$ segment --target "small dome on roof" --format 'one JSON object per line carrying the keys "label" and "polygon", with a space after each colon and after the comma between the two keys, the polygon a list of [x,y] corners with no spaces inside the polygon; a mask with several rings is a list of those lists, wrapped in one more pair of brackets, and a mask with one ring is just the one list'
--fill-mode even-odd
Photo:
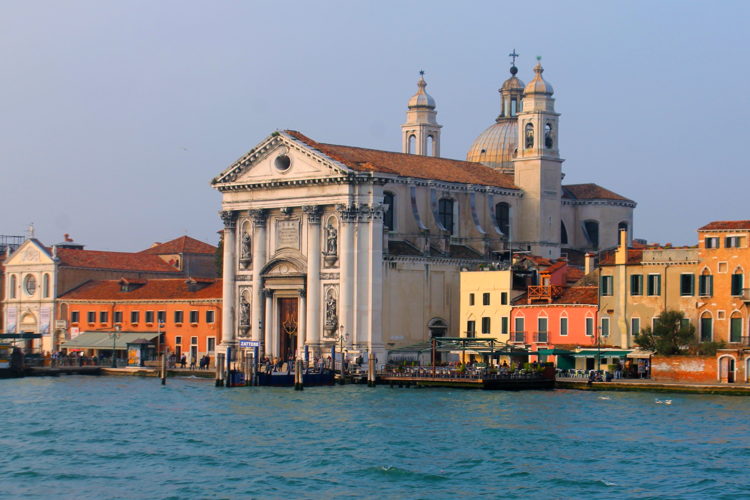
{"label": "small dome on roof", "polygon": [[[500,92],[508,91],[513,90],[523,90],[525,84],[517,77],[513,71],[511,70],[512,76],[505,81],[500,89]],[[512,69],[516,67],[513,65]]]}
{"label": "small dome on roof", "polygon": [[553,87],[547,81],[542,78],[542,74],[544,70],[540,61],[534,68],[535,73],[536,73],[534,77],[524,89],[524,94],[543,94],[552,95],[554,92]]}
{"label": "small dome on roof", "polygon": [[409,108],[421,107],[425,107],[433,109],[436,107],[435,101],[425,90],[427,84],[423,77],[423,72],[420,72],[420,78],[418,82],[418,90],[416,94],[412,96],[408,103]]}
{"label": "small dome on roof", "polygon": [[502,120],[492,125],[480,134],[471,146],[466,157],[466,161],[478,162],[500,170],[504,172],[509,173],[513,171],[513,165],[512,161],[516,154],[518,143],[518,128],[516,120]]}

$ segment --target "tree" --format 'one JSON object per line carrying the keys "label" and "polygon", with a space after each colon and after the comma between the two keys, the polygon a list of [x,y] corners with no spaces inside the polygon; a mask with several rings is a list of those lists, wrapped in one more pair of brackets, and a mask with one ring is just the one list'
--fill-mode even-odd
{"label": "tree", "polygon": [[670,355],[679,354],[689,346],[694,341],[695,335],[695,327],[684,321],[684,312],[672,310],[668,310],[661,313],[654,323],[653,329],[648,326],[635,335],[635,343],[640,347],[644,349],[653,351],[657,354],[664,355]]}
{"label": "tree", "polygon": [[224,245],[223,238],[223,231],[221,231],[219,241],[215,253],[214,257],[214,261],[216,269],[216,275],[223,278],[223,249]]}

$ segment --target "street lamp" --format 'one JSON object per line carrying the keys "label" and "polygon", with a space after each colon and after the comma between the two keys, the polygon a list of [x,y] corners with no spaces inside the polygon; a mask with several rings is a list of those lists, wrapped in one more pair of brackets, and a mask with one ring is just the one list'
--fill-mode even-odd
{"label": "street lamp", "polygon": [[[348,334],[344,333],[344,327],[342,324],[340,327],[340,333],[337,339],[338,343],[339,342],[342,361],[341,362],[341,371],[343,376],[344,370],[344,344],[348,339]],[[333,368],[335,371],[335,366]]]}
{"label": "street lamp", "polygon": [[601,326],[597,326],[597,371],[601,371],[601,334],[602,330]]}
{"label": "street lamp", "polygon": [[110,333],[113,339],[112,360],[112,368],[117,368],[116,361],[115,351],[116,345],[116,339],[121,336],[121,335],[120,331],[121,327],[120,325],[115,325],[114,330],[114,331]]}

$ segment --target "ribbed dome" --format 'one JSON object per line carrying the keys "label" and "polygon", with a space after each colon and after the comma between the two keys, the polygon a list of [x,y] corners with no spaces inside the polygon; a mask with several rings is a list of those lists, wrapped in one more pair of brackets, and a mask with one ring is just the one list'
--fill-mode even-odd
{"label": "ribbed dome", "polygon": [[513,168],[512,159],[514,158],[518,144],[518,136],[517,123],[515,119],[506,119],[492,125],[480,134],[474,142],[467,153],[466,160],[468,161],[479,162],[491,167],[496,168],[506,173],[513,173]]}
{"label": "ribbed dome", "polygon": [[524,89],[524,94],[545,94],[552,95],[554,91],[552,86],[541,77],[544,70],[539,61],[534,68],[535,73],[536,73],[534,77]]}
{"label": "ribbed dome", "polygon": [[436,105],[434,99],[430,95],[426,93],[425,89],[427,84],[422,75],[418,82],[418,90],[416,94],[412,96],[408,103],[408,108],[421,107],[425,107],[429,108],[434,109]]}
{"label": "ribbed dome", "polygon": [[505,91],[516,90],[522,90],[524,87],[524,83],[518,78],[515,75],[505,81],[502,86],[500,90],[501,92]]}

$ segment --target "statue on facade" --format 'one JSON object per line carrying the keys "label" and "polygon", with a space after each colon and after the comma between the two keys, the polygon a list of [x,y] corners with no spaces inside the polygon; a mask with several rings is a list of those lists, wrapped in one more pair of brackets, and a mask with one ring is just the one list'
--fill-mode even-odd
{"label": "statue on facade", "polygon": [[250,305],[245,296],[243,295],[240,302],[240,316],[239,325],[242,332],[246,334],[250,327]]}
{"label": "statue on facade", "polygon": [[337,255],[337,230],[330,221],[326,228],[326,255]]}
{"label": "statue on facade", "polygon": [[329,293],[326,302],[325,325],[325,330],[328,332],[329,336],[335,331],[338,325],[337,310],[337,305],[336,300],[333,293]]}
{"label": "statue on facade", "polygon": [[240,254],[240,262],[243,268],[247,268],[252,261],[251,248],[251,238],[249,233],[245,232],[242,237],[241,243]]}

